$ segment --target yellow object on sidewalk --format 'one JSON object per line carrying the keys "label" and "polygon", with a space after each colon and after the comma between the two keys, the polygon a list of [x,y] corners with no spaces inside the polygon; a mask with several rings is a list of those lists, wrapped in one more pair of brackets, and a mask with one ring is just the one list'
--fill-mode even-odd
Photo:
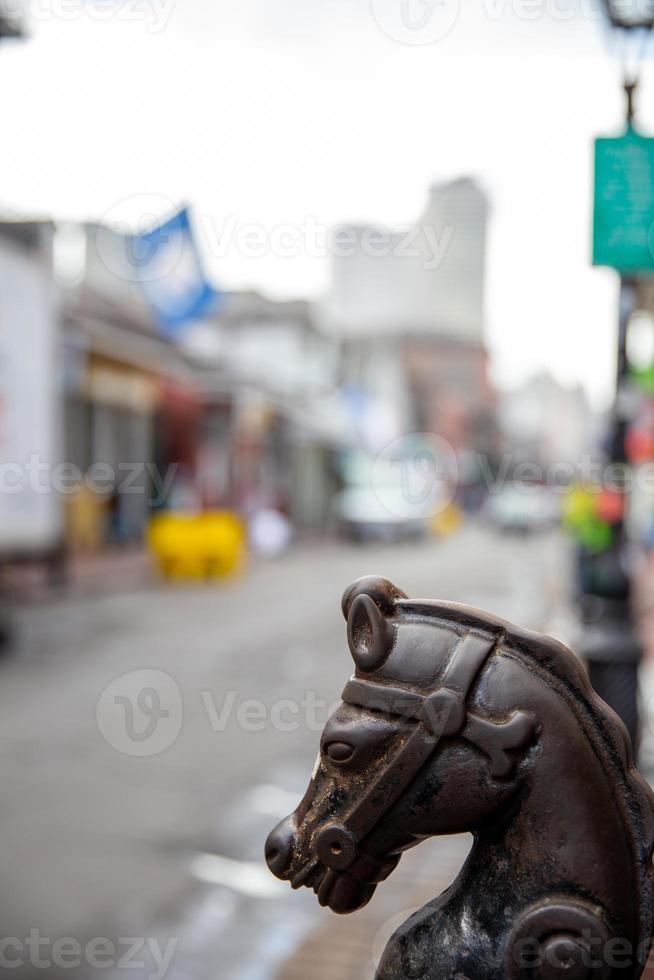
{"label": "yellow object on sidewalk", "polygon": [[173,579],[202,579],[223,577],[237,572],[242,568],[245,556],[246,533],[242,520],[232,511],[216,511],[202,514],[167,513],[153,518],[148,529],[148,543],[164,576]]}
{"label": "yellow object on sidewalk", "polygon": [[453,503],[447,506],[432,518],[430,522],[430,529],[432,533],[438,536],[445,536],[456,532],[461,526],[463,519],[462,513],[457,505]]}
{"label": "yellow object on sidewalk", "polygon": [[73,494],[64,496],[64,514],[65,538],[67,549],[74,554],[98,554],[105,543],[107,532],[107,520],[109,500],[107,495],[93,492],[87,486],[82,486]]}

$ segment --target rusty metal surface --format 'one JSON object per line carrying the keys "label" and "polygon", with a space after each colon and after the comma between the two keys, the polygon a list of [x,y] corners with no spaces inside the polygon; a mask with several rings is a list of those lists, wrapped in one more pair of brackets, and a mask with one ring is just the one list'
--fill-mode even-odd
{"label": "rusty metal surface", "polygon": [[339,913],[355,912],[370,900],[378,884],[393,872],[403,852],[430,836],[468,831],[475,837],[471,854],[453,885],[407,921],[390,940],[378,969],[378,980],[556,980],[640,978],[650,948],[654,910],[651,865],[654,836],[654,796],[632,766],[628,736],[620,722],[592,692],[586,675],[573,654],[558,642],[457,604],[409,600],[386,580],[365,577],[345,592],[343,607],[355,672],[322,735],[320,756],[306,795],[295,812],[270,833],[266,846],[267,863],[277,877],[314,890],[320,903]]}

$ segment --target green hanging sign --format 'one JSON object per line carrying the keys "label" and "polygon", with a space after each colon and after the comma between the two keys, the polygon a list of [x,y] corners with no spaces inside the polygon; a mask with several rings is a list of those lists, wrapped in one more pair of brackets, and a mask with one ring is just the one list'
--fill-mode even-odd
{"label": "green hanging sign", "polygon": [[593,264],[612,267],[623,273],[654,272],[654,138],[644,137],[630,127],[623,136],[615,138],[598,138],[595,142],[595,176],[593,254]]}

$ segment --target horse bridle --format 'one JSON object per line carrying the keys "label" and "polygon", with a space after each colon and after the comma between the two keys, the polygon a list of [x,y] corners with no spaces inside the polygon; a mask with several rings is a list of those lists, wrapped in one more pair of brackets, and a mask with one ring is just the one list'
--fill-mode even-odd
{"label": "horse bridle", "polygon": [[444,671],[439,688],[429,695],[353,677],[343,691],[342,700],[348,704],[417,722],[415,727],[400,750],[339,822],[330,823],[317,834],[314,847],[316,855],[325,866],[335,872],[347,871],[360,857],[371,860],[370,856],[361,854],[360,845],[404,792],[437,748],[442,738],[458,736],[478,747],[490,760],[490,774],[497,779],[511,775],[515,763],[507,752],[524,746],[534,731],[533,717],[524,711],[516,711],[504,722],[491,721],[468,710],[467,700],[479,674],[502,637],[492,637],[471,631],[460,637]]}

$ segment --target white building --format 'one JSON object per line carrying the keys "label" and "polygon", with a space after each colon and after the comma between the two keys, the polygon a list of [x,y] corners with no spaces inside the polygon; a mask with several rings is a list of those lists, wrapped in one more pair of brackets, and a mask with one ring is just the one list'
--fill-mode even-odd
{"label": "white building", "polygon": [[332,285],[322,310],[325,327],[337,333],[352,338],[374,335],[437,335],[466,340],[481,340],[484,322],[484,276],[488,204],[484,193],[471,178],[461,179],[432,187],[425,212],[417,223],[393,229],[376,226],[343,226],[336,230],[333,240]]}
{"label": "white building", "polygon": [[597,444],[599,419],[592,411],[582,386],[564,386],[548,374],[543,372],[531,378],[517,389],[502,392],[499,408],[499,422],[507,444],[518,460],[522,458],[533,460],[546,467],[560,462],[579,464],[580,458]]}
{"label": "white building", "polygon": [[332,284],[319,316],[324,333],[342,339],[344,381],[360,395],[360,402],[368,405],[375,425],[366,427],[367,448],[381,447],[406,432],[422,430],[439,433],[457,448],[474,447],[484,452],[489,439],[479,434],[493,429],[494,396],[486,374],[487,356],[483,341],[486,232],[488,203],[483,192],[471,178],[463,178],[431,188],[424,213],[416,224],[391,229],[380,226],[343,226],[336,231],[332,245]]}

